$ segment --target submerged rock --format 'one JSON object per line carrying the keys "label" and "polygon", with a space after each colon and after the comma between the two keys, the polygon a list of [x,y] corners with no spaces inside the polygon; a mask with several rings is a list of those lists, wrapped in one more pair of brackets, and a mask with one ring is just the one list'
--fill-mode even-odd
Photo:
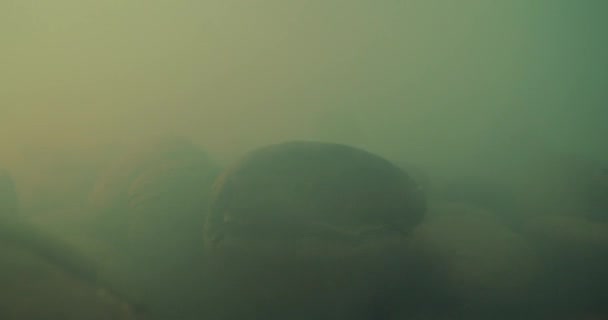
{"label": "submerged rock", "polygon": [[124,262],[128,275],[128,282],[143,301],[158,314],[168,318],[182,318],[186,309],[197,306],[195,291],[203,255],[203,231],[212,183],[219,169],[204,150],[187,139],[170,137],[140,148],[116,162],[100,179],[91,197],[91,204],[97,217],[93,225],[99,238],[109,243],[128,260]]}
{"label": "submerged rock", "polygon": [[133,307],[114,293],[112,288],[104,285],[105,281],[99,277],[100,271],[96,267],[93,261],[82,255],[70,246],[22,221],[17,220],[1,219],[0,224],[0,288],[0,318],[8,320],[28,320],[49,319],[66,320],[89,319],[109,320],[114,319],[138,319]]}
{"label": "submerged rock", "polygon": [[416,291],[419,271],[404,249],[403,242],[406,236],[423,218],[426,206],[423,193],[406,173],[385,159],[362,150],[344,145],[329,143],[295,141],[260,148],[251,152],[220,176],[215,185],[205,233],[209,257],[214,266],[212,300],[216,302],[216,313],[210,317],[266,319],[366,319],[388,316],[397,302],[396,297],[403,288]]}
{"label": "submerged rock", "polygon": [[536,289],[539,276],[542,272],[542,264],[533,247],[522,237],[512,231],[493,217],[486,214],[471,213],[465,214],[439,216],[421,225],[414,231],[409,246],[427,265],[432,274],[437,289],[438,301],[443,300],[447,305],[436,307],[436,309],[452,308],[451,312],[466,317],[483,315],[487,316],[495,312],[501,313],[516,312],[520,314],[530,311],[529,304],[537,301]]}
{"label": "submerged rock", "polygon": [[604,314],[608,313],[608,307],[605,302],[608,298],[608,224],[600,223],[580,217],[573,216],[546,215],[531,219],[525,225],[523,232],[535,247],[541,256],[551,268],[548,268],[546,273],[545,294],[558,311],[598,312]]}
{"label": "submerged rock", "polygon": [[271,237],[275,231],[277,236],[311,236],[315,233],[346,237],[352,236],[346,229],[356,230],[360,233],[376,231],[392,231],[402,234],[408,233],[422,220],[426,207],[424,196],[414,181],[403,171],[383,158],[359,149],[339,144],[310,142],[290,142],[261,148],[252,152],[230,169],[224,172],[216,181],[207,228],[208,243],[212,246],[219,245],[223,237],[235,236],[240,237],[253,236],[253,232],[257,232],[256,236]]}

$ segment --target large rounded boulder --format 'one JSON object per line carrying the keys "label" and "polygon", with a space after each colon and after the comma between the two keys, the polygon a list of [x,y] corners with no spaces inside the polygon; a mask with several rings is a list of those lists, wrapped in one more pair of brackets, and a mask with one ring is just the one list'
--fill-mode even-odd
{"label": "large rounded boulder", "polygon": [[[412,230],[423,218],[426,204],[420,188],[405,172],[383,158],[359,149],[340,144],[309,142],[289,142],[257,149],[246,156],[241,161],[221,175],[215,185],[207,227],[208,244],[220,247],[225,236],[242,236],[239,231],[231,233],[231,227],[241,225],[252,231],[256,228],[269,228],[269,231],[295,235],[299,234],[310,235],[309,231],[336,233],[350,229],[361,231],[382,230],[405,234]],[[273,235],[260,229],[260,234],[267,237]]]}
{"label": "large rounded boulder", "polygon": [[[205,232],[206,245],[211,262],[218,266],[213,295],[220,312],[231,313],[211,315],[230,319],[244,317],[266,319],[300,318],[333,319],[338,318],[361,319],[385,316],[394,297],[416,268],[403,249],[402,241],[423,218],[425,210],[425,200],[421,190],[406,173],[385,159],[360,149],[340,144],[299,141],[294,141],[259,148],[249,153],[216,180]],[[225,303],[230,303],[234,307],[226,308]]]}

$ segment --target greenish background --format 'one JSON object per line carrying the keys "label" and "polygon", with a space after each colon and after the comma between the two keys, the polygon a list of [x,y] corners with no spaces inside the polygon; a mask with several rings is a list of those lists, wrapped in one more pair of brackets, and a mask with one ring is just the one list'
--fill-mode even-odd
{"label": "greenish background", "polygon": [[1,0],[0,5],[0,144],[5,152],[31,145],[79,147],[157,134],[174,133],[190,135],[222,157],[230,157],[256,145],[294,138],[326,139],[358,144],[387,155],[404,154],[415,161],[464,160],[493,148],[504,149],[532,141],[568,152],[578,152],[598,158],[606,158],[607,118],[607,2],[599,0],[544,0],[462,1],[412,0],[393,1],[331,0],[290,1],[280,0],[104,0]]}

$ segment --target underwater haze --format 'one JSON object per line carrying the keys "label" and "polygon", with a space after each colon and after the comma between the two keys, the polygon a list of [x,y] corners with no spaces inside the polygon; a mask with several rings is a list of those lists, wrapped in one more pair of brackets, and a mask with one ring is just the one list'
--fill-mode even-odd
{"label": "underwater haze", "polygon": [[386,154],[398,148],[414,159],[465,158],[479,148],[495,146],[500,139],[535,140],[561,148],[605,158],[606,80],[606,4],[602,1],[409,1],[376,3],[371,1],[140,1],[5,1],[1,4],[2,63],[0,123],[3,147],[12,149],[27,145],[65,145],[78,147],[168,132],[189,135],[220,154],[234,154],[257,145],[295,138],[338,140],[363,145]]}
{"label": "underwater haze", "polygon": [[0,318],[5,319],[304,319],[516,319],[587,320],[608,318],[608,85],[608,0],[412,0],[390,1],[350,0],[53,0],[0,0],[0,283]]}

